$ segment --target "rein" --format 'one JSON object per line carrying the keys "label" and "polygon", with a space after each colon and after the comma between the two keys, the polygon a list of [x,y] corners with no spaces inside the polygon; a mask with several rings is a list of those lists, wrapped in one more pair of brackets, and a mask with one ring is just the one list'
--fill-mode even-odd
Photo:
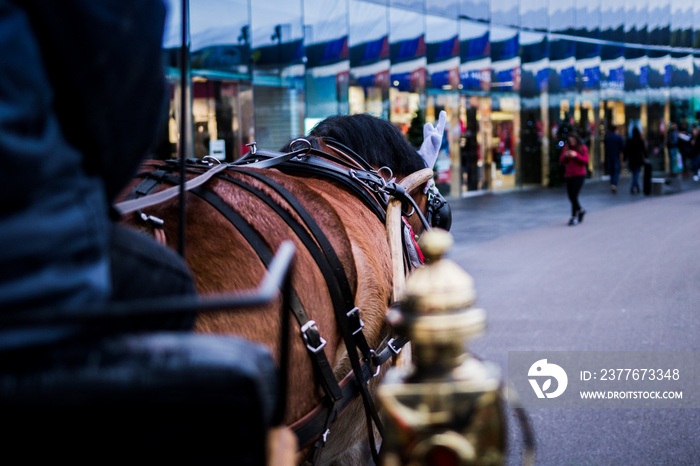
{"label": "rein", "polygon": [[[230,165],[251,168],[276,168],[283,172],[290,172],[323,176],[342,183],[360,197],[383,223],[385,223],[389,196],[399,198],[410,205],[419,218],[425,230],[430,230],[431,226],[412,198],[400,183],[385,180],[377,171],[370,167],[366,169],[359,169],[346,162],[317,149],[312,148],[309,144],[308,148],[295,150],[287,153],[257,149],[253,148],[248,154]],[[337,143],[331,140],[330,147],[347,158],[354,160],[356,156],[363,161],[362,165],[370,166],[366,161],[353,152],[351,157],[332,146]],[[339,163],[345,167],[342,168],[332,162]],[[307,141],[302,138],[298,141]]]}
{"label": "rein", "polygon": [[[125,201],[115,205],[116,210],[123,215],[148,207],[162,203],[179,195],[180,191],[180,186],[175,186],[165,190],[142,198],[132,199]],[[186,182],[183,190],[188,191],[204,184],[215,175],[227,168],[226,165],[215,165],[206,172]]]}
{"label": "rein", "polygon": [[[387,224],[387,212],[398,211],[400,218],[402,204],[408,203],[419,216],[426,229],[430,229],[430,225],[402,184],[384,179],[362,159],[356,160],[351,150],[349,155],[334,146],[328,144],[339,156],[334,156],[310,147],[294,150],[288,153],[252,149],[246,156],[232,164],[190,163],[189,173],[199,175],[185,183],[185,189],[206,201],[227,218],[253,248],[267,268],[273,255],[263,239],[236,211],[215,193],[203,186],[210,178],[216,177],[248,191],[260,199],[285,221],[308,250],[325,279],[335,311],[336,318],[352,368],[351,372],[338,384],[324,349],[326,343],[314,321],[310,320],[295,290],[291,289],[290,307],[299,325],[307,349],[324,394],[318,406],[291,426],[297,436],[301,448],[312,446],[306,459],[307,465],[317,463],[333,422],[359,394],[363,400],[372,455],[376,464],[379,460],[372,424],[383,434],[383,427],[376,408],[367,388],[369,381],[379,373],[381,365],[393,356],[397,356],[408,342],[404,337],[393,338],[389,334],[375,350],[371,349],[362,332],[364,326],[342,264],[324,233],[309,213],[293,195],[275,181],[252,168],[276,168],[283,172],[322,176],[340,182],[361,199],[382,222]],[[176,196],[181,180],[173,174],[177,166],[167,163],[155,172],[141,174],[144,179],[130,194],[131,199],[115,206],[120,213],[133,212],[162,202]],[[244,181],[224,174],[226,170],[250,177],[264,184],[283,199],[300,220],[298,220],[266,193]],[[176,186],[150,195],[163,181]],[[392,262],[402,262],[392,245]],[[398,298],[394,281],[394,300]],[[408,245],[404,244],[404,255]],[[393,269],[396,276],[396,263]],[[405,269],[399,275],[404,276]]]}

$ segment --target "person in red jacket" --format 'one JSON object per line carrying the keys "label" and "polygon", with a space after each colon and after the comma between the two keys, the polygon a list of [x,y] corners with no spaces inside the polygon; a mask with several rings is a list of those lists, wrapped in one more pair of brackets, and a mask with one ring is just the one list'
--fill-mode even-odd
{"label": "person in red jacket", "polygon": [[564,165],[564,174],[567,186],[567,191],[569,199],[571,203],[571,217],[567,225],[572,226],[582,222],[586,212],[579,203],[578,196],[584,183],[587,173],[587,167],[589,160],[589,156],[587,148],[582,142],[578,134],[574,130],[568,134],[568,142],[563,149],[559,161],[560,164]]}

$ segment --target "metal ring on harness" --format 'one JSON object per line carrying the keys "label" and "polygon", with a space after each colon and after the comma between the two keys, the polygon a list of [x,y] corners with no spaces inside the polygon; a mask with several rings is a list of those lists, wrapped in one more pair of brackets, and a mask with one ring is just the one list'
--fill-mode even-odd
{"label": "metal ring on harness", "polygon": [[[386,166],[382,166],[376,173],[386,181],[388,181],[392,180],[393,176],[393,171],[388,167]],[[382,171],[386,171],[388,172],[388,176],[386,178],[382,176]]]}
{"label": "metal ring on harness", "polygon": [[[307,146],[307,150],[305,154],[303,155],[308,155],[310,152],[312,148],[311,142],[308,140],[304,138],[297,138],[292,141],[289,145],[290,151],[295,151],[294,146],[297,142],[302,142],[306,144]],[[301,160],[302,155],[298,155],[295,157],[299,160]]]}
{"label": "metal ring on harness", "polygon": [[210,155],[207,155],[202,158],[202,161],[207,161],[209,160],[216,163],[216,164],[220,164],[222,163],[219,159],[215,157]]}

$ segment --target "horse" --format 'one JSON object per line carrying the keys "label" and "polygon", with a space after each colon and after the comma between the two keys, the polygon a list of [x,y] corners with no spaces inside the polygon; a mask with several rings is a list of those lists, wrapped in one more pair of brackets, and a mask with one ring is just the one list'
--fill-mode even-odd
{"label": "horse", "polygon": [[[283,241],[293,241],[297,251],[292,273],[290,307],[300,326],[291,326],[289,357],[292,365],[286,381],[288,394],[284,422],[300,435],[297,462],[337,465],[366,464],[375,455],[381,421],[368,407],[378,384],[400,350],[385,319],[386,311],[400,298],[401,278],[421,261],[415,238],[437,221],[444,229],[449,207],[434,185],[432,168],[426,168],[426,160],[390,122],[365,114],[327,117],[305,137],[295,139],[276,152],[253,148],[243,158],[223,168],[200,186],[186,193],[185,258],[201,295],[254,288],[262,278],[270,257]],[[280,302],[249,312],[220,311],[198,314],[193,330],[209,334],[234,334],[267,345],[273,354],[279,354]],[[146,230],[173,248],[178,248],[178,199],[171,199],[124,216],[122,222]],[[138,197],[179,183],[177,172],[169,162],[145,160],[142,169],[122,195],[122,199]],[[216,164],[196,163],[188,165],[188,179],[192,180]],[[347,404],[350,385],[361,394]],[[301,433],[315,419],[316,429],[305,437]],[[339,389],[345,403],[327,402],[338,397]],[[344,330],[341,320],[354,328]],[[385,223],[391,225],[389,237]]]}

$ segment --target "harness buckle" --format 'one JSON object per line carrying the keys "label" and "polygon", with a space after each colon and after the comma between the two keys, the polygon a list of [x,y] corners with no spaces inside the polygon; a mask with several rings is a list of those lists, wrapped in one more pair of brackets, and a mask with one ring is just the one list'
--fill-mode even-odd
{"label": "harness buckle", "polygon": [[374,364],[376,368],[376,370],[372,378],[376,377],[379,375],[381,368],[381,363],[377,354],[375,350],[370,350],[372,364]]}
{"label": "harness buckle", "polygon": [[161,228],[164,224],[164,220],[157,217],[140,212],[140,216],[141,220],[147,224],[151,225],[154,228]]}
{"label": "harness buckle", "polygon": [[257,144],[254,140],[253,142],[245,144],[248,147],[250,147],[250,155],[255,155],[257,150]]}
{"label": "harness buckle", "polygon": [[352,323],[354,323],[356,328],[352,332],[353,336],[361,332],[364,327],[364,323],[361,318],[359,312],[360,311],[358,307],[355,307],[345,315],[350,319]]}
{"label": "harness buckle", "polygon": [[395,340],[396,339],[392,338],[388,341],[387,346],[397,355],[402,351],[402,347],[400,347],[396,348],[393,344]]}
{"label": "harness buckle", "polygon": [[[310,320],[300,328],[301,332],[306,344],[308,350],[313,353],[317,353],[323,349],[326,345],[326,340],[320,336],[318,328],[314,320]],[[308,334],[311,330],[315,331],[315,334],[318,338],[318,342],[315,347],[314,344],[311,340]]]}
{"label": "harness buckle", "polygon": [[330,433],[330,429],[326,429],[326,430],[322,435],[323,443],[325,444],[327,441],[328,436]]}

